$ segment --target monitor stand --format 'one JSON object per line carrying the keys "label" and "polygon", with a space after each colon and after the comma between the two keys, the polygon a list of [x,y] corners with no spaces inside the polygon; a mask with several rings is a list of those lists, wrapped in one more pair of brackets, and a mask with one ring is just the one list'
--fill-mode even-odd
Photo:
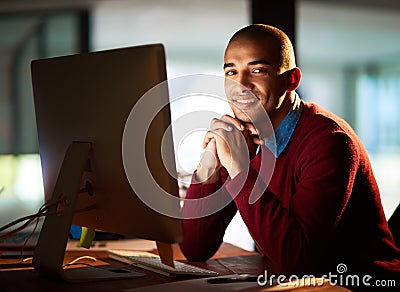
{"label": "monitor stand", "polygon": [[129,270],[125,270],[101,267],[73,268],[63,269],[63,262],[68,239],[69,232],[83,175],[91,147],[91,143],[87,142],[72,142],[67,150],[59,173],[52,197],[49,204],[53,204],[48,211],[50,213],[56,212],[60,210],[58,202],[63,194],[63,211],[58,215],[46,215],[36,247],[34,252],[33,263],[35,270],[44,275],[59,277],[68,282],[82,282],[143,277],[144,274],[134,272]]}

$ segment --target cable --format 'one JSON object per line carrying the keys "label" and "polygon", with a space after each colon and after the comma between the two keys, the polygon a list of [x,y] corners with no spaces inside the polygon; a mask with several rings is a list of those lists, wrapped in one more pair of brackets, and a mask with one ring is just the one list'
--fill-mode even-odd
{"label": "cable", "polygon": [[82,264],[90,266],[94,266],[89,264],[83,263],[78,263],[80,260],[89,259],[93,261],[94,263],[97,259],[95,257],[86,255],[87,256],[81,256],[75,259],[68,263],[63,265],[63,268],[69,266],[78,264]]}
{"label": "cable", "polygon": [[58,201],[50,204],[44,203],[39,209],[37,213],[20,218],[0,228],[0,232],[12,227],[13,226],[24,221],[27,221],[20,226],[10,231],[5,234],[0,235],[0,241],[8,238],[21,231],[27,227],[35,221],[36,221],[35,226],[32,231],[25,240],[20,251],[20,255],[21,263],[23,263],[26,259],[23,258],[23,253],[26,246],[29,240],[34,233],[39,223],[41,217],[55,214],[59,214],[62,212],[48,212],[48,209],[57,204],[65,198],[61,197]]}
{"label": "cable", "polygon": [[38,218],[50,215],[57,215],[62,214],[62,211],[59,211],[55,212],[44,212],[38,213],[21,218],[14,221],[0,228],[0,232],[5,230],[21,222],[28,220],[27,222],[13,230],[5,234],[1,235],[0,236],[0,240],[6,239],[7,238],[24,229],[32,223],[35,219],[40,219]]}
{"label": "cable", "polygon": [[[25,216],[14,221],[0,228],[0,232],[1,232],[12,227],[17,224],[28,220],[28,223],[32,222],[32,221],[38,217],[42,216],[41,213],[36,213],[31,215]],[[30,224],[24,223],[23,227],[21,230]]]}
{"label": "cable", "polygon": [[95,262],[97,259],[94,257],[86,255],[87,256],[81,256],[68,263],[63,265],[62,267],[63,269],[70,266],[77,265],[83,265],[89,267],[95,268],[108,271],[118,269],[125,269],[127,268],[132,267],[132,264],[128,264],[120,266],[98,266],[87,263],[84,263],[78,262],[85,259],[87,259],[91,260]]}
{"label": "cable", "polygon": [[[15,220],[1,227],[0,228],[0,232],[1,232],[15,225],[24,221],[28,221],[20,227],[19,227],[17,232],[24,229],[25,228],[36,218],[46,216],[46,211],[53,206],[58,204],[59,202],[63,201],[65,196],[63,195],[60,199],[55,202],[51,203],[52,204],[45,203],[40,207],[37,213],[25,216],[21,218]],[[0,240],[1,238],[9,233],[6,234],[1,236],[0,235]]]}
{"label": "cable", "polygon": [[39,222],[40,218],[38,217],[37,216],[35,225],[32,231],[29,235],[25,240],[23,245],[21,249],[20,256],[22,260],[23,258],[23,253],[28,242],[35,232]]}
{"label": "cable", "polygon": [[[65,200],[65,194],[58,199],[58,200],[54,202],[49,204],[45,203],[40,207],[37,213],[29,215],[23,217],[13,221],[1,227],[0,228],[0,232],[8,229],[19,223],[26,221],[24,224],[12,230],[7,233],[0,235],[0,240],[3,240],[19,232],[24,229],[28,226],[34,221],[46,216],[53,215],[59,215],[63,213],[63,210],[52,212],[47,211],[52,207],[56,205]],[[96,203],[91,205],[74,211],[76,213],[84,212],[96,209]],[[35,229],[37,228],[38,222],[37,220],[36,224]]]}
{"label": "cable", "polygon": [[25,263],[32,263],[33,257],[28,257],[24,259],[20,262]]}
{"label": "cable", "polygon": [[[35,232],[42,216],[43,217],[53,215],[59,215],[63,213],[63,210],[49,212],[49,209],[57,205],[61,202],[63,202],[66,198],[64,194],[56,201],[51,203],[45,203],[41,205],[37,212],[37,213],[25,216],[21,218],[15,220],[1,227],[0,228],[0,232],[8,229],[22,222],[26,221],[25,223],[18,227],[4,234],[0,235],[0,240],[6,239],[23,230],[35,221],[35,225],[32,231],[24,241],[21,250],[21,262],[25,260],[23,257],[23,253],[26,246],[29,241]],[[96,209],[97,205],[93,204],[86,207],[75,210],[74,213],[79,213],[88,211]],[[69,264],[74,264],[73,262]]]}

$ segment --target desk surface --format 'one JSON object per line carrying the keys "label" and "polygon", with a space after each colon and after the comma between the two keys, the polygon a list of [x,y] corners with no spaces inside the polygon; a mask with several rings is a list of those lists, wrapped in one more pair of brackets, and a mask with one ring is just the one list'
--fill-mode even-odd
{"label": "desk surface", "polygon": [[[11,265],[19,263],[20,259],[0,259],[0,291],[55,291],[59,292],[66,291],[120,291],[124,289],[147,286],[183,280],[176,278],[169,278],[158,274],[133,267],[129,267],[131,270],[146,274],[146,276],[141,278],[122,280],[118,280],[73,284],[64,282],[58,279],[48,278],[39,274],[31,267],[7,269],[7,265]],[[269,263],[260,255],[254,252],[249,252],[228,243],[223,243],[221,247],[212,259],[205,262],[201,262],[191,263],[194,265],[212,270],[217,272],[221,275],[227,275],[235,273],[243,273],[260,275],[264,273],[268,268]],[[80,256],[89,255],[96,258],[96,262],[89,260],[82,261],[92,265],[111,265],[120,267],[125,265],[108,258],[105,250],[85,250],[81,251],[73,250],[68,250],[65,256],[64,263],[68,263]],[[174,245],[174,249],[175,259],[180,260],[185,259],[180,250],[178,245]],[[339,286],[337,291],[344,291]]]}
{"label": "desk surface", "polygon": [[[0,259],[0,291],[35,291],[35,288],[40,288],[46,290],[59,291],[86,291],[114,291],[131,288],[171,282],[179,280],[180,279],[170,278],[140,269],[134,267],[130,267],[132,270],[146,274],[144,278],[84,283],[75,284],[65,283],[59,280],[47,278],[38,274],[32,267],[8,269],[4,269],[20,262],[20,259]],[[241,263],[240,257],[244,257],[252,255],[259,258],[261,263],[263,258],[253,252],[249,252],[227,243],[223,243],[220,249],[212,259],[206,262],[199,263],[195,263],[195,265],[216,271],[222,275],[237,273],[242,273],[245,268]],[[64,263],[68,263],[80,256],[89,255],[96,258],[96,262],[89,260],[79,261],[81,262],[99,266],[104,265],[111,265],[119,267],[125,265],[119,262],[109,259],[105,250],[68,250],[65,256]],[[180,250],[178,245],[174,245],[174,251],[175,259],[180,260],[185,259]],[[248,268],[245,273],[249,273]]]}

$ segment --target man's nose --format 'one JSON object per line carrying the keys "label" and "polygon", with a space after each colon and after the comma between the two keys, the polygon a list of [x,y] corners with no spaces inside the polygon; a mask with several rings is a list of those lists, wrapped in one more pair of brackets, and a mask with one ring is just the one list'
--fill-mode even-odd
{"label": "man's nose", "polygon": [[252,89],[252,84],[248,75],[249,74],[243,73],[242,74],[238,74],[238,78],[235,80],[242,86],[241,93],[245,93],[247,91],[251,91]]}
{"label": "man's nose", "polygon": [[236,96],[245,95],[252,91],[253,87],[253,86],[248,77],[237,74],[236,78],[226,78],[225,81],[225,90],[228,95],[228,96],[232,97]]}
{"label": "man's nose", "polygon": [[234,82],[234,85],[233,83],[231,87],[230,85],[230,91],[229,89],[230,94],[228,94],[232,97],[244,95],[248,95],[251,90],[242,84],[238,83],[239,82]]}

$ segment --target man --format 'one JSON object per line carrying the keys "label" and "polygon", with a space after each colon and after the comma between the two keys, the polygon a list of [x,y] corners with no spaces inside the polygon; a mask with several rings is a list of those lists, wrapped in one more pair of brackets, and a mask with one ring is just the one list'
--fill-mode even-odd
{"label": "man", "polygon": [[[234,200],[220,210],[204,217],[184,220],[184,240],[180,246],[186,257],[193,261],[204,261],[213,255],[220,246],[226,228],[235,213],[239,211],[259,251],[270,260],[275,273],[306,273],[321,274],[331,272],[335,273],[337,265],[342,263],[346,265],[349,273],[364,273],[385,274],[386,270],[396,273],[399,269],[400,252],[395,246],[382,209],[379,192],[366,151],[357,136],[346,122],[312,103],[302,101],[295,91],[301,82],[301,71],[296,66],[293,48],[287,36],[281,30],[265,25],[251,25],[240,30],[230,39],[224,55],[224,68],[226,81],[226,94],[235,116],[227,116],[212,121],[211,128],[205,136],[203,146],[206,150],[193,177],[186,199],[191,200],[204,198],[215,193],[222,197],[229,196]],[[196,212],[195,204],[185,204],[183,211],[184,216]],[[272,138],[268,125],[272,126],[277,143],[271,143]],[[270,121],[262,113],[262,109],[267,111]]]}

